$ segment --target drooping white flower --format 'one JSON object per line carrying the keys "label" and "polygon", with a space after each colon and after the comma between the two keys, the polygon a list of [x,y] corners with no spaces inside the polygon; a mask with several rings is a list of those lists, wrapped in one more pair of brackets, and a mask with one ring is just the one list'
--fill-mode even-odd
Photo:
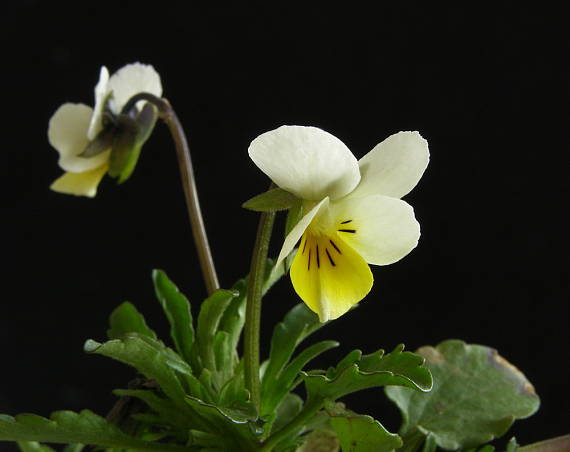
{"label": "drooping white flower", "polygon": [[286,238],[278,258],[278,264],[289,255],[297,243],[301,240],[290,271],[292,282],[297,293],[310,309],[317,313],[322,322],[339,317],[366,296],[372,287],[373,277],[368,264],[383,265],[394,263],[409,253],[417,244],[420,234],[420,228],[411,206],[399,198],[409,193],[418,182],[426,168],[429,160],[428,142],[417,132],[400,132],[387,138],[358,161],[342,141],[319,128],[298,126],[283,126],[258,136],[251,144],[248,151],[255,164],[281,188],[290,192],[303,200],[304,215]]}
{"label": "drooping white flower", "polygon": [[[83,104],[67,103],[60,106],[49,121],[48,132],[49,142],[59,153],[58,165],[66,172],[49,187],[54,191],[81,196],[94,197],[99,183],[109,168],[110,148],[91,157],[79,156],[104,128],[103,117],[106,108],[113,115],[119,115],[123,107],[132,96],[141,92],[146,92],[159,97],[163,94],[159,75],[152,66],[137,63],[124,66],[110,77],[106,67],[101,68],[99,81],[95,88],[95,108]],[[140,100],[139,107],[145,102]]]}

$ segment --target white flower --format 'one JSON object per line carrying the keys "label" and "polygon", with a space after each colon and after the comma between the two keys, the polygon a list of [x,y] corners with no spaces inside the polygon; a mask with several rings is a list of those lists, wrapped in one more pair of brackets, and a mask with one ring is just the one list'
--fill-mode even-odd
{"label": "white flower", "polygon": [[417,132],[402,132],[392,135],[376,146],[358,162],[344,143],[329,133],[315,127],[284,126],[259,136],[251,143],[248,152],[255,164],[281,188],[304,200],[304,216],[286,237],[278,258],[277,265],[288,256],[300,239],[299,248],[290,271],[293,287],[309,308],[318,314],[321,322],[337,318],[366,296],[372,287],[373,277],[368,264],[383,265],[394,263],[409,253],[417,244],[420,234],[420,228],[411,206],[399,198],[409,193],[418,182],[426,168],[429,160],[428,142]]}
{"label": "white flower", "polygon": [[[107,171],[111,148],[92,157],[83,157],[79,156],[103,128],[103,113],[107,107],[112,115],[118,115],[123,107],[132,96],[141,92],[146,92],[159,97],[163,94],[159,75],[152,66],[135,63],[124,66],[110,77],[106,67],[101,67],[100,78],[95,90],[95,109],[83,104],[65,103],[57,110],[49,121],[48,134],[49,143],[59,152],[58,164],[66,172],[49,187],[54,191],[81,196],[95,197],[98,184]],[[145,103],[141,100],[140,105]]]}

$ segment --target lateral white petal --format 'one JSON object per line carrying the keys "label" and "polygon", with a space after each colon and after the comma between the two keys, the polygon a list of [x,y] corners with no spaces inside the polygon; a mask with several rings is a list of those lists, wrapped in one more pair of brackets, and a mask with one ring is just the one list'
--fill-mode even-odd
{"label": "lateral white petal", "polygon": [[83,104],[78,104],[66,103],[57,110],[50,119],[48,129],[48,139],[50,143],[59,153],[58,165],[67,172],[79,173],[91,170],[104,164],[109,159],[109,153],[108,151],[90,158],[79,157],[78,155],[84,151],[88,144],[87,132],[93,111],[91,108]]}
{"label": "lateral white petal", "polygon": [[399,198],[410,192],[416,185],[425,171],[429,161],[429,151],[427,141],[417,132],[400,132],[389,137],[377,145],[359,161],[361,176],[361,181],[357,188],[349,195],[353,197],[362,197],[374,194],[379,194]]}
{"label": "lateral white petal", "polygon": [[324,198],[305,215],[290,232],[285,239],[275,266],[276,269],[279,265],[291,252],[311,222],[321,209],[327,207],[329,203],[329,198]]}
{"label": "lateral white petal", "polygon": [[[118,113],[131,97],[136,94],[143,92],[149,93],[159,97],[162,95],[162,87],[159,75],[152,66],[139,63],[133,63],[123,67],[113,74],[109,80],[109,89],[113,92],[113,96],[115,107]],[[140,107],[145,101],[141,101],[136,105]]]}
{"label": "lateral white petal", "polygon": [[337,199],[351,192],[357,185],[360,179],[360,174],[357,160],[344,143],[332,135],[316,127],[294,126],[282,126],[274,130],[264,133],[253,140],[248,149],[249,156],[260,169],[281,188],[290,192],[303,199],[318,201],[328,196],[332,199]]}
{"label": "lateral white petal", "polygon": [[102,65],[100,72],[100,77],[94,91],[95,93],[95,104],[88,131],[87,136],[89,140],[93,140],[95,138],[102,128],[102,118],[105,105],[105,101],[109,92],[108,82],[109,80],[109,74],[106,67]]}
{"label": "lateral white petal", "polygon": [[381,195],[374,195],[362,198],[347,197],[336,203],[331,203],[331,213],[337,220],[337,230],[342,239],[362,256],[368,263],[378,265],[386,265],[398,261],[416,247],[420,236],[420,226],[415,218],[413,208],[403,200]]}

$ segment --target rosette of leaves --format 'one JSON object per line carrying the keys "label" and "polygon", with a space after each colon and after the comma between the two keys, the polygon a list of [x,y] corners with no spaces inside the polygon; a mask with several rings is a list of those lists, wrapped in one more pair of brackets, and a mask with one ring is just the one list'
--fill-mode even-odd
{"label": "rosette of leaves", "polygon": [[[134,367],[139,375],[127,388],[114,391],[120,400],[105,418],[87,410],[78,413],[63,411],[53,413],[49,419],[34,415],[0,416],[0,440],[17,441],[23,451],[45,452],[51,449],[39,442],[69,444],[66,452],[78,452],[83,445],[93,445],[110,450],[149,451],[203,450],[212,451],[283,451],[311,447],[318,437],[329,436],[337,444],[359,443],[365,439],[375,438],[389,450],[402,443],[397,435],[389,433],[376,420],[339,408],[336,400],[352,392],[373,387],[395,384],[422,391],[431,388],[431,376],[424,366],[422,358],[399,347],[388,355],[381,351],[366,356],[357,350],[326,371],[304,371],[305,366],[316,356],[338,345],[336,341],[321,341],[297,352],[302,341],[324,324],[302,304],[295,306],[276,327],[272,338],[270,355],[262,367],[262,402],[259,414],[251,402],[244,383],[243,364],[237,350],[244,322],[247,283],[242,279],[229,290],[218,290],[202,303],[197,318],[193,318],[189,301],[163,272],[158,270],[152,273],[156,295],[170,324],[170,347],[160,340],[133,304],[125,301],[111,314],[107,342],[88,340],[84,348],[87,353],[106,356]],[[285,268],[267,272],[265,291],[282,275]],[[292,391],[303,383],[308,399],[303,399]],[[266,267],[271,270],[274,263],[270,261]]]}

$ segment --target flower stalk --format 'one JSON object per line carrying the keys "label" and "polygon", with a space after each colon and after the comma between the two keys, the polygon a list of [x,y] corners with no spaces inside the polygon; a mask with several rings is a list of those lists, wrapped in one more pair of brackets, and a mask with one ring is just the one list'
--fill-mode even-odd
{"label": "flower stalk", "polygon": [[219,288],[219,284],[201,212],[190,153],[189,145],[181,124],[174,110],[168,100],[144,92],[135,95],[126,103],[123,109],[123,113],[130,111],[138,101],[145,100],[156,106],[160,117],[168,127],[175,145],[183,188],[194,240],[196,246],[202,272],[208,294],[212,293]]}
{"label": "flower stalk", "polygon": [[260,369],[260,327],[262,292],[264,282],[265,270],[269,244],[275,217],[275,212],[263,212],[260,217],[248,281],[246,313],[244,342],[245,384],[250,393],[251,400],[259,414],[260,404],[260,381],[259,377]]}

